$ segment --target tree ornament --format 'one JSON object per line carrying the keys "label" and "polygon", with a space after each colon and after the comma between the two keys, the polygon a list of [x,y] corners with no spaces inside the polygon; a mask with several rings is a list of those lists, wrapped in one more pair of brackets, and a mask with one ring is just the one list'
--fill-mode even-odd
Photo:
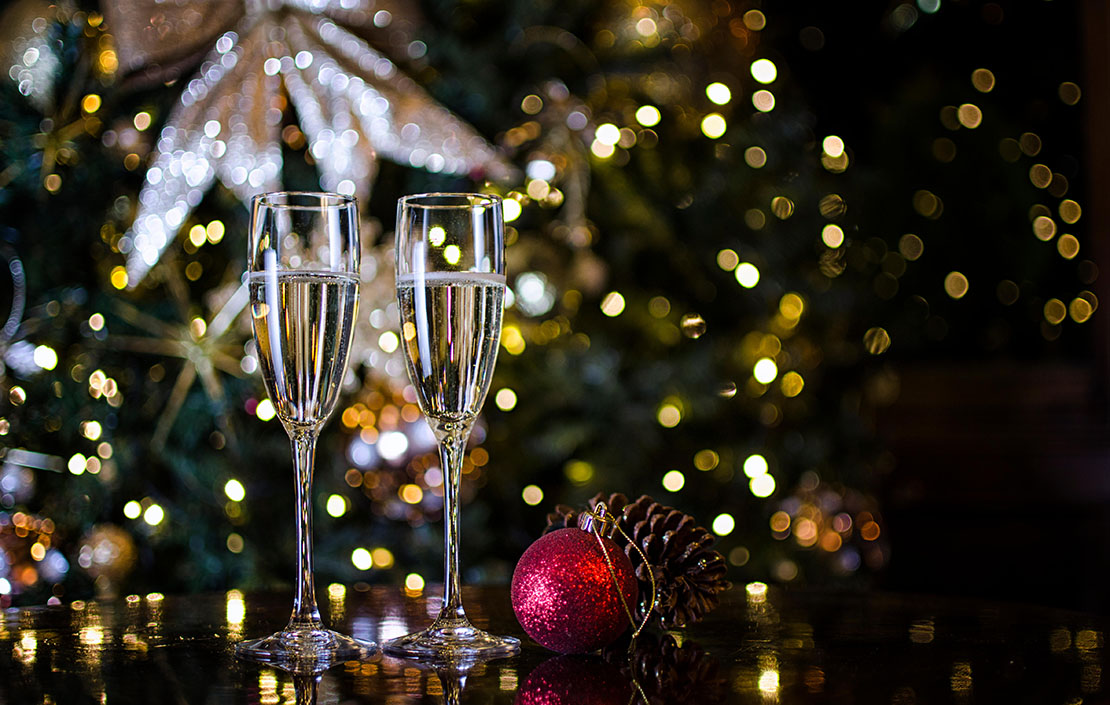
{"label": "tree ornament", "polygon": [[123,0],[105,4],[108,21],[119,37],[120,64],[125,76],[168,81],[180,75],[184,58],[207,50],[198,74],[185,83],[183,93],[157,140],[156,151],[139,198],[139,209],[125,241],[129,285],[137,285],[157,262],[207,190],[217,178],[245,203],[256,193],[279,188],[282,168],[281,123],[287,96],[298,117],[323,188],[366,199],[380,158],[438,173],[465,174],[475,172],[509,174],[509,168],[476,131],[434,100],[364,36],[393,56],[413,55],[423,44],[411,41],[412,22],[407,4],[354,0],[285,0],[214,3],[197,0],[164,3],[153,0]]}
{"label": "tree ornament", "polygon": [[525,680],[514,701],[515,705],[627,705],[632,691],[629,679],[615,666],[598,657],[575,655],[562,655],[550,658],[534,668]]}
{"label": "tree ornament", "polygon": [[55,24],[65,13],[61,8],[45,0],[21,0],[8,5],[0,19],[0,71],[16,84],[17,89],[39,111],[46,113],[54,107],[55,81],[62,67],[62,60],[58,53],[60,42],[54,41]]}
{"label": "tree ornament", "polygon": [[[715,540],[711,533],[697,524],[692,516],[671,507],[662,505],[645,494],[631,504],[623,494],[616,493],[606,497],[600,493],[589,501],[590,511],[602,504],[607,505],[617,526],[630,539],[621,545],[635,569],[641,596],[645,595],[646,584],[652,576],[658,587],[654,609],[649,609],[642,603],[636,605],[636,619],[658,619],[661,626],[666,629],[695,622],[718,605],[719,594],[731,586],[726,579],[727,569],[723,556],[711,548]],[[560,504],[547,518],[548,526],[545,531],[552,532],[568,526],[580,525],[590,515]]]}
{"label": "tree ornament", "polygon": [[632,619],[631,610],[638,600],[637,581],[630,561],[614,541],[599,534],[577,528],[566,528],[542,536],[527,549],[516,566],[511,587],[511,599],[518,621],[529,636],[546,648],[563,653],[582,653],[596,650],[610,643],[628,629]]}

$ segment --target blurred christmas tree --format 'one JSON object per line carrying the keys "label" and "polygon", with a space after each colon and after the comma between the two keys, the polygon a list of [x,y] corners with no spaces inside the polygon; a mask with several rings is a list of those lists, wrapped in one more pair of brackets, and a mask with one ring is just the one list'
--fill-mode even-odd
{"label": "blurred christmas tree", "polygon": [[[890,460],[873,440],[868,411],[895,394],[883,355],[938,348],[993,354],[1021,351],[1031,337],[1053,346],[1067,317],[1082,323],[1097,304],[1089,290],[1073,293],[1079,238],[1056,232],[1077,222],[1075,142],[1046,145],[1036,132],[1071,133],[1079,87],[1042,81],[1023,96],[994,89],[995,73],[953,48],[945,74],[913,74],[875,59],[860,65],[888,76],[880,116],[861,119],[871,88],[863,75],[823,76],[855,61],[851,49],[826,45],[855,32],[911,57],[949,30],[1012,37],[986,4],[901,3],[870,12],[847,3],[775,8],[716,0],[634,3],[428,2],[422,7],[336,2],[314,16],[294,6],[192,15],[187,3],[134,27],[141,0],[103,16],[94,7],[21,0],[5,14],[0,112],[0,213],[13,295],[4,351],[0,533],[7,558],[0,587],[29,599],[119,590],[183,590],[289,582],[294,528],[288,450],[258,378],[241,286],[247,194],[277,186],[336,189],[363,196],[365,256],[357,367],[317,453],[317,568],[322,580],[399,582],[406,573],[440,578],[442,473],[398,356],[389,231],[396,197],[414,191],[486,189],[506,195],[511,295],[495,382],[465,467],[462,553],[468,580],[505,580],[555,502],[580,503],[599,491],[652,494],[711,525],[739,578],[853,580],[883,566],[888,548],[871,488]],[[1007,219],[990,246],[965,239],[996,216]],[[1018,28],[1063,11],[1048,6],[1019,16]],[[963,295],[1004,276],[996,298]],[[1044,109],[1021,122],[1011,106],[1032,101]],[[1028,214],[1006,210],[1018,197],[1032,200]],[[1098,272],[1085,262],[1078,268],[1081,285]]]}

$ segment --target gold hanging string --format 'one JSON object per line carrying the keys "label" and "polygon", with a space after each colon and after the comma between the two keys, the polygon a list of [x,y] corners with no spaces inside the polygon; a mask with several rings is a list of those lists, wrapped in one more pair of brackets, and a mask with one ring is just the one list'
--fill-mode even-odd
{"label": "gold hanging string", "polygon": [[[594,508],[584,512],[586,519],[583,523],[583,529],[594,534],[607,564],[614,585],[630,623],[634,630],[632,636],[633,643],[647,625],[657,604],[657,587],[654,573],[646,555],[640,546],[636,545],[609,512],[604,502],[598,502]],[[606,530],[618,532],[637,552],[643,560],[651,587],[651,604],[645,611],[642,621],[638,624],[630,607],[622,591],[611,559],[602,540],[603,534]]]}
{"label": "gold hanging string", "polygon": [[[636,640],[649,621],[657,600],[657,588],[654,573],[643,550],[628,536],[609,512],[605,502],[598,502],[593,509],[586,510],[582,529],[593,534],[604,557],[613,583],[625,612],[634,630],[628,647],[629,663],[629,677],[634,688],[628,704],[633,705],[638,695],[643,704],[649,703],[647,696],[636,677],[633,659]],[[637,625],[633,612],[626,600],[610,556],[602,540],[602,534],[608,530],[610,534],[614,529],[638,552],[648,573],[651,590],[651,602],[644,614],[643,620]]]}

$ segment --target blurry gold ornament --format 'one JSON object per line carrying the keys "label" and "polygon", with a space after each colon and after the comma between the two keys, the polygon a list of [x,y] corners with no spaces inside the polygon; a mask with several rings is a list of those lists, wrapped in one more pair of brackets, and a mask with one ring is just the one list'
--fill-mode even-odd
{"label": "blurry gold ornament", "polygon": [[420,41],[408,41],[414,22],[406,4],[365,0],[325,0],[309,3],[293,0],[231,2],[124,0],[105,4],[108,20],[118,36],[118,58],[124,79],[137,77],[167,81],[179,77],[184,58],[208,50],[197,74],[188,81],[160,136],[140,196],[136,217],[120,248],[128,254],[127,270],[129,286],[137,285],[161,257],[204,194],[217,178],[245,203],[257,193],[280,188],[282,161],[281,124],[289,101],[295,109],[311,155],[319,171],[321,188],[367,199],[379,157],[433,172],[464,174],[480,171],[502,176],[508,170],[488,144],[472,129],[438,103],[369,42],[374,41],[395,56],[421,57],[426,49]]}
{"label": "blurry gold ornament", "polygon": [[103,597],[115,595],[124,579],[129,575],[136,561],[137,553],[134,541],[128,532],[115,524],[100,524],[94,526],[81,538],[78,554],[78,563],[95,581],[98,594]]}
{"label": "blurry gold ornament", "polygon": [[392,245],[382,245],[374,247],[364,243],[362,257],[359,316],[355,329],[352,347],[354,364],[362,363],[370,375],[394,383],[386,386],[403,386],[408,383],[402,355],[402,346],[396,344],[395,332],[401,330],[399,315],[396,303],[394,252]]}
{"label": "blurry gold ornament", "polygon": [[[210,401],[217,407],[224,407],[224,390],[218,371],[238,377],[243,373],[240,360],[242,347],[224,340],[249,300],[246,285],[234,279],[216,290],[213,298],[215,311],[208,320],[189,314],[189,297],[182,270],[170,257],[161,265],[170,296],[175,301],[182,318],[182,323],[172,324],[147,314],[127,302],[117,301],[115,307],[119,316],[138,329],[150,331],[150,336],[111,335],[109,340],[117,348],[142,353],[181,358],[184,363],[160,416],[151,441],[153,448],[162,448],[194,382],[199,378]],[[226,412],[215,417],[222,433],[235,441]]]}

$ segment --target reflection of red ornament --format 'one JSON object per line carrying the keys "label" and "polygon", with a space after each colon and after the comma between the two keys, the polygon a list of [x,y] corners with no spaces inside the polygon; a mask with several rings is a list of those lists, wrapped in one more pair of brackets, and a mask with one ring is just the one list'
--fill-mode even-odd
{"label": "reflection of red ornament", "polygon": [[536,667],[525,680],[514,701],[514,705],[627,705],[631,694],[630,681],[614,666],[596,657],[563,655],[550,658]]}
{"label": "reflection of red ornament", "polygon": [[[637,583],[630,560],[612,540],[602,537],[601,541],[609,558],[608,562],[599,545],[597,535],[575,528],[568,528],[543,535],[527,549],[516,566],[511,587],[512,604],[519,623],[530,637],[547,648],[563,653],[578,653],[596,650],[612,642],[631,625],[625,606],[633,610],[639,595]],[[619,595],[613,580],[614,572],[620,587]]]}

